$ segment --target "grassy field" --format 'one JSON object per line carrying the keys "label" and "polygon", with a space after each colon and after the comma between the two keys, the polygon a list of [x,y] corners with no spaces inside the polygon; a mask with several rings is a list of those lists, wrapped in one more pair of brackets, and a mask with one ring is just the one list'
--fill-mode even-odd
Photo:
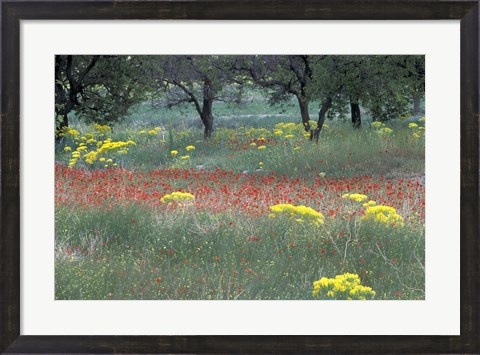
{"label": "grassy field", "polygon": [[220,299],[224,300],[265,299],[424,299],[425,205],[423,118],[414,123],[400,119],[382,124],[365,121],[361,130],[353,130],[348,122],[340,120],[328,121],[318,144],[311,143],[305,136],[294,106],[271,109],[260,101],[236,110],[222,105],[217,112],[216,130],[210,141],[203,141],[199,118],[191,111],[148,110],[147,106],[138,108],[124,121],[112,127],[73,122],[56,150],[56,190],[55,291],[56,299]]}

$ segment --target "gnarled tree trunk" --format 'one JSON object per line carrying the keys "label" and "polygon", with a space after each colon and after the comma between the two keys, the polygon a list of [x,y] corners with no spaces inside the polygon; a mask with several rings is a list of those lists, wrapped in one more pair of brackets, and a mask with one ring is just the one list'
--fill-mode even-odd
{"label": "gnarled tree trunk", "polygon": [[213,111],[212,111],[214,96],[213,91],[212,84],[211,80],[207,79],[204,81],[203,94],[203,103],[201,117],[204,127],[204,138],[206,139],[210,138],[213,132]]}
{"label": "gnarled tree trunk", "polygon": [[361,118],[360,107],[358,101],[352,101],[351,99],[350,103],[351,107],[351,117],[353,128],[357,129],[361,127]]}
{"label": "gnarled tree trunk", "polygon": [[[204,109],[202,113],[201,117],[204,127],[204,138],[208,139],[209,138],[210,138],[213,132],[213,115],[211,109],[211,102],[206,105],[206,107],[204,104]],[[209,107],[208,108],[208,109],[205,108]]]}
{"label": "gnarled tree trunk", "polygon": [[[73,67],[73,56],[71,55],[66,56],[56,55],[55,58],[55,106],[56,120],[55,125],[58,130],[61,130],[68,126],[68,113],[72,111],[75,107],[79,105],[78,94],[81,93],[84,83],[86,77],[95,65],[100,56],[92,56],[89,63],[80,73],[76,73]],[[62,84],[62,74],[66,75],[64,79],[68,80],[68,88],[64,88]],[[61,140],[62,136],[57,134],[56,139],[57,141]]]}
{"label": "gnarled tree trunk", "polygon": [[315,140],[316,143],[318,143],[319,137],[319,135],[322,129],[323,125],[325,121],[326,114],[330,108],[332,104],[332,99],[329,97],[323,101],[321,108],[319,112],[319,115],[317,123],[317,127],[312,133],[311,131],[310,140]]}
{"label": "gnarled tree trunk", "polygon": [[310,118],[308,110],[309,101],[304,98],[300,96],[297,97],[298,101],[301,115],[302,123],[306,132],[310,132],[311,130],[310,123],[309,125]]}

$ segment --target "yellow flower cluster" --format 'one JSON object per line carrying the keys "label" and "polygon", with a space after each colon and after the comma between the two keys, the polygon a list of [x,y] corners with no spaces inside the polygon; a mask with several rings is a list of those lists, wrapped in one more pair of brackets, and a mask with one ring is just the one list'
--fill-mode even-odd
{"label": "yellow flower cluster", "polygon": [[382,135],[389,135],[394,132],[393,131],[391,128],[385,126],[385,124],[381,122],[377,121],[371,123],[371,127],[375,129],[377,134]]}
{"label": "yellow flower cluster", "polygon": [[72,136],[78,136],[79,134],[79,132],[77,130],[73,129],[69,129],[68,131],[68,135],[69,134]]}
{"label": "yellow flower cluster", "polygon": [[377,206],[369,206],[366,208],[365,215],[361,217],[364,220],[372,220],[376,222],[388,225],[393,225],[395,226],[404,224],[404,218],[396,212],[395,208],[389,206],[379,205]]}
{"label": "yellow flower cluster", "polygon": [[[292,122],[285,123],[281,122],[273,126],[275,127],[274,131],[274,135],[281,135],[285,133],[284,137],[285,139],[289,139],[293,138],[296,136],[302,137],[304,130],[304,128],[302,124],[296,124]],[[313,120],[311,124],[315,124]]]}
{"label": "yellow flower cluster", "polygon": [[344,274],[335,276],[335,278],[326,278],[324,277],[313,283],[313,291],[312,293],[314,297],[325,299],[344,300],[362,300],[373,299],[377,293],[372,288],[361,285],[360,279],[358,274],[346,273]]}
{"label": "yellow flower cluster", "polygon": [[[420,126],[416,123],[413,122],[408,124],[408,129],[409,127],[412,131],[412,134],[415,139],[418,139],[425,135],[425,127],[421,126]],[[423,121],[421,118],[418,122],[424,122],[425,120],[423,117]]]}
{"label": "yellow flower cluster", "polygon": [[359,202],[360,202],[364,201],[368,199],[368,196],[361,194],[354,193],[350,194],[347,193],[342,196],[342,198],[346,199],[347,198],[354,201]]}
{"label": "yellow flower cluster", "polygon": [[[277,138],[282,137],[286,139],[289,139],[297,137],[301,138],[304,134],[307,138],[311,137],[309,132],[305,133],[303,125],[292,122],[281,122],[276,124],[271,130],[264,128],[252,128],[240,127],[235,129],[221,128],[216,129],[215,134],[212,139],[217,142],[219,141],[236,140],[241,140],[246,138],[250,140],[265,140],[269,138]],[[317,124],[315,121],[311,120],[309,123],[312,129],[316,128]],[[322,129],[328,129],[328,125],[324,124]],[[254,142],[252,142],[251,146],[255,146]]]}
{"label": "yellow flower cluster", "polygon": [[[129,146],[137,144],[132,140],[124,141],[112,141],[112,137],[104,137],[112,132],[112,128],[107,125],[103,125],[95,123],[89,127],[89,131],[81,134],[78,130],[67,127],[62,128],[59,134],[71,140],[68,145],[64,147],[64,151],[71,152],[71,157],[69,161],[69,167],[75,166],[79,160],[83,160],[87,164],[93,165],[96,161],[105,162],[106,158],[102,156],[106,155],[108,159],[107,162],[112,162],[114,161],[107,156],[111,154],[128,154],[128,150]],[[118,166],[115,162],[112,166]],[[108,167],[108,165],[103,166]]]}
{"label": "yellow flower cluster", "polygon": [[102,125],[95,123],[94,126],[94,128],[97,132],[102,133],[108,133],[112,131],[111,127],[110,127],[106,125]]}
{"label": "yellow flower cluster", "polygon": [[[189,145],[185,147],[185,149],[188,153],[189,152],[196,149],[196,147],[192,145]],[[189,159],[190,159],[190,155],[186,154],[180,156],[180,160],[184,160],[185,161]],[[178,155],[179,153],[179,151],[177,150],[171,150],[170,153],[171,156],[174,157]]]}
{"label": "yellow flower cluster", "polygon": [[103,142],[103,143],[97,150],[97,154],[102,154],[108,151],[119,150],[120,153],[124,154],[128,153],[128,148],[126,148],[130,145],[135,145],[136,143],[131,140],[129,140],[126,142],[120,141],[114,142],[109,138]]}
{"label": "yellow flower cluster", "polygon": [[362,204],[362,206],[366,207],[371,206],[377,205],[376,204],[376,202],[372,200],[370,200],[367,202]]}
{"label": "yellow flower cluster", "polygon": [[389,135],[394,131],[391,128],[385,127],[383,128],[380,130],[379,129],[379,133],[386,134],[384,135]]}
{"label": "yellow flower cluster", "polygon": [[[97,141],[97,149],[86,152],[88,150],[86,143],[80,143],[76,150],[72,152],[70,161],[69,162],[69,167],[75,166],[81,157],[87,164],[93,164],[97,160],[99,156],[108,153],[112,153],[117,152],[120,154],[128,154],[128,145],[135,145],[136,143],[130,140],[126,142],[119,141],[117,142],[112,142],[111,138],[108,138],[104,141]],[[97,140],[92,140],[94,141],[90,143],[95,143]],[[83,155],[82,157],[82,152],[85,152]],[[108,160],[112,161],[111,159]]]}
{"label": "yellow flower cluster", "polygon": [[297,206],[290,204],[276,204],[278,205],[271,206],[270,209],[273,213],[268,216],[270,217],[274,217],[277,215],[275,214],[288,215],[290,219],[294,219],[298,222],[308,221],[310,223],[316,225],[324,224],[324,216],[320,213],[309,207],[303,206]]}
{"label": "yellow flower cluster", "polygon": [[282,129],[286,131],[290,131],[295,129],[297,126],[298,125],[292,122],[284,123],[285,122],[280,122],[274,126],[276,130],[277,129]]}
{"label": "yellow flower cluster", "polygon": [[169,194],[167,194],[161,198],[161,202],[164,203],[179,202],[183,203],[184,202],[191,202],[195,199],[194,195],[189,193],[176,191]]}
{"label": "yellow flower cluster", "polygon": [[265,137],[269,137],[271,134],[270,130],[269,130],[265,128],[251,128],[247,129],[242,127],[238,131],[239,134],[245,136],[249,138],[258,139],[265,139]]}
{"label": "yellow flower cluster", "polygon": [[69,135],[73,137],[72,138],[76,139],[76,137],[80,135],[79,131],[71,128],[67,126],[66,126],[56,130],[55,135],[61,137],[68,137]]}
{"label": "yellow flower cluster", "polygon": [[87,153],[83,156],[83,158],[87,164],[93,164],[97,159],[97,154],[99,154],[95,151],[91,151]]}
{"label": "yellow flower cluster", "polygon": [[142,135],[148,134],[151,135],[157,135],[160,130],[161,132],[161,127],[155,127],[155,128],[148,130],[143,130],[139,131],[139,134]]}

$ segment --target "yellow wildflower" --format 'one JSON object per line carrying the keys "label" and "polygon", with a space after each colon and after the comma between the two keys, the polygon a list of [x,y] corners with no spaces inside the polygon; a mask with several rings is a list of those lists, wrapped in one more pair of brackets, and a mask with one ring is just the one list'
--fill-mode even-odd
{"label": "yellow wildflower", "polygon": [[347,198],[354,201],[359,202],[361,202],[367,200],[368,196],[361,194],[353,193],[351,194],[345,194],[341,197],[343,198]]}
{"label": "yellow wildflower", "polygon": [[278,204],[276,205],[270,206],[270,210],[275,214],[287,215],[290,218],[300,219],[305,220],[312,224],[317,225],[324,224],[324,216],[319,212],[309,207],[303,206],[295,206],[291,204]]}
{"label": "yellow wildflower", "polygon": [[110,132],[111,132],[112,128],[106,125],[95,124],[97,123],[94,124],[94,129],[98,131],[99,133]]}
{"label": "yellow wildflower", "polygon": [[399,215],[393,207],[381,205],[366,207],[365,215],[361,217],[364,220],[372,220],[379,223],[383,224],[394,225],[403,225],[404,221],[403,217]]}
{"label": "yellow wildflower", "polygon": [[184,192],[180,192],[176,191],[169,194],[167,194],[160,199],[161,203],[178,202],[186,202],[191,201],[195,199],[195,196],[192,194]]}
{"label": "yellow wildflower", "polygon": [[346,273],[344,274],[335,276],[335,278],[328,278],[324,277],[313,283],[313,291],[312,293],[314,297],[341,300],[353,299],[360,300],[372,299],[377,294],[372,288],[361,285],[361,284],[358,274]]}

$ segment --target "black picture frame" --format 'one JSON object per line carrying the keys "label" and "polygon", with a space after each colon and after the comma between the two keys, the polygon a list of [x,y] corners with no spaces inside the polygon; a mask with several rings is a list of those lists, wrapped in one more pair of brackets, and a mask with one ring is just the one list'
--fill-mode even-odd
{"label": "black picture frame", "polygon": [[[479,336],[479,267],[479,114],[479,2],[459,0],[328,0],[324,1],[306,0],[256,0],[230,1],[226,0],[94,1],[41,1],[1,1],[1,125],[0,129],[1,159],[0,226],[0,350],[5,353],[130,353],[294,352],[299,353],[341,352],[348,353],[366,352],[455,353],[480,353]],[[296,20],[425,20],[456,19],[461,21],[461,231],[461,336],[200,336],[20,336],[20,113],[20,21],[27,19],[46,20],[105,19],[172,19],[249,20],[287,19]]]}

